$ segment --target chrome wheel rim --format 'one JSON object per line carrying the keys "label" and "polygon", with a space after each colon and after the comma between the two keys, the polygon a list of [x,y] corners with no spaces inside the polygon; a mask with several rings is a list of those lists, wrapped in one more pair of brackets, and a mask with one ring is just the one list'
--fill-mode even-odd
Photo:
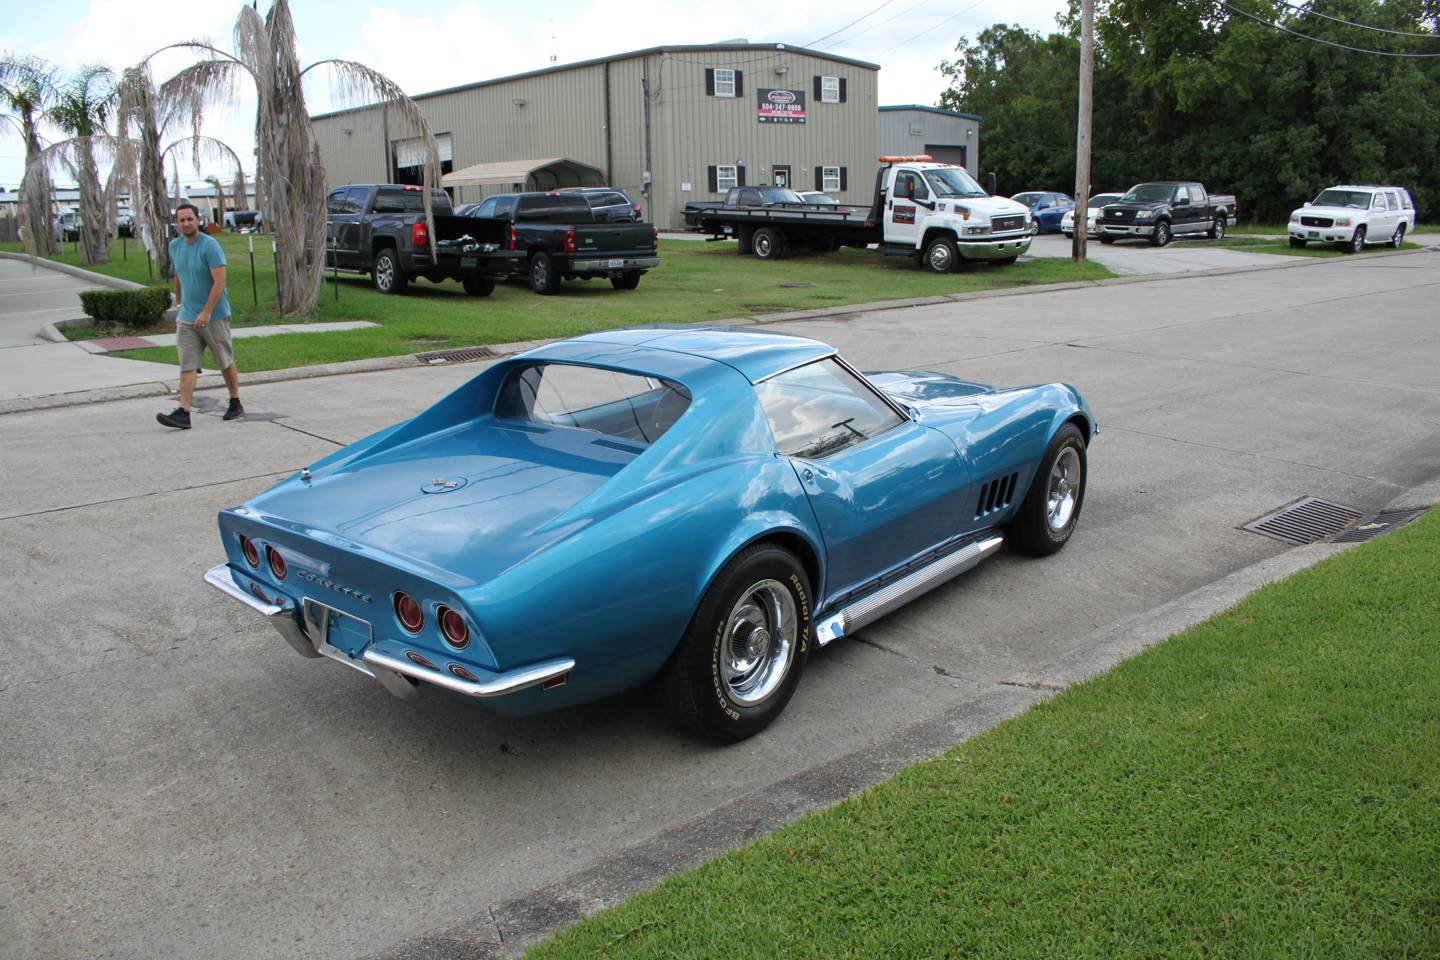
{"label": "chrome wheel rim", "polygon": [[1082,481],[1082,470],[1078,452],[1072,447],[1066,447],[1061,451],[1052,468],[1048,483],[1046,507],[1048,525],[1052,531],[1063,531],[1072,522],[1079,499]]}
{"label": "chrome wheel rim", "polygon": [[1358,229],[1352,240],[1352,249],[1357,252],[1362,251],[1364,246],[1364,232]]}
{"label": "chrome wheel rim", "polygon": [[388,289],[393,281],[394,272],[392,262],[386,257],[382,257],[376,267],[376,277],[377,285],[384,289]]}
{"label": "chrome wheel rim", "polygon": [[1226,226],[1223,220],[1217,220],[1215,227],[1215,239],[1219,240],[1224,238]]}
{"label": "chrome wheel rim", "polygon": [[745,591],[729,613],[721,640],[720,673],[728,698],[739,706],[753,706],[761,703],[774,694],[787,676],[797,649],[798,619],[795,601],[789,590],[779,581],[768,579],[754,584]]}
{"label": "chrome wheel rim", "polygon": [[769,258],[772,248],[772,244],[769,235],[763,233],[753,238],[752,245],[755,254],[761,258]]}
{"label": "chrome wheel rim", "polygon": [[536,258],[532,266],[532,275],[536,286],[544,286],[548,281],[548,270],[545,261]]}
{"label": "chrome wheel rim", "polygon": [[1391,241],[1394,248],[1399,249],[1403,244],[1404,230],[1404,226],[1397,226],[1397,227]]}
{"label": "chrome wheel rim", "polygon": [[1157,234],[1157,239],[1162,246],[1165,245],[1169,237],[1169,229],[1167,225],[1162,224],[1156,228]]}
{"label": "chrome wheel rim", "polygon": [[949,249],[942,243],[935,243],[930,249],[928,260],[930,268],[935,272],[940,273],[947,272],[952,264],[952,258]]}

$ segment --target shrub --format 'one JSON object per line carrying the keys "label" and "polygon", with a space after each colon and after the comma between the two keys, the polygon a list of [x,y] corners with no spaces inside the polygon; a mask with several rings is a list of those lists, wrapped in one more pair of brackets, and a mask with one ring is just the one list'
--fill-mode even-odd
{"label": "shrub", "polygon": [[80,293],[81,304],[86,314],[102,324],[113,324],[130,328],[141,328],[159,323],[170,304],[170,289],[162,287],[148,287],[143,289],[125,290],[104,290],[84,291]]}

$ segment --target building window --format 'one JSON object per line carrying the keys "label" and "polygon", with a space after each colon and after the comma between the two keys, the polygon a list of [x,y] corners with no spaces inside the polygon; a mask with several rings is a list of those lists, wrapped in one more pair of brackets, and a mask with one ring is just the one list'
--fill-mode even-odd
{"label": "building window", "polygon": [[841,190],[841,175],[839,166],[824,166],[822,169],[822,181],[821,190],[824,192],[837,192]]}
{"label": "building window", "polygon": [[713,95],[719,97],[737,97],[736,80],[736,71],[732,69],[716,68],[713,72]]}
{"label": "building window", "polygon": [[717,165],[715,169],[716,173],[716,192],[724,192],[739,185],[737,165]]}
{"label": "building window", "polygon": [[819,101],[836,103],[840,102],[840,78],[836,76],[821,76]]}

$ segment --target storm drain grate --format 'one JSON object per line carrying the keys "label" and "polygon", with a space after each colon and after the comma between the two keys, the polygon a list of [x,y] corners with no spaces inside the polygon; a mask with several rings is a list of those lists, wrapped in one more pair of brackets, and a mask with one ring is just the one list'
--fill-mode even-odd
{"label": "storm drain grate", "polygon": [[1288,543],[1302,545],[1324,540],[1351,527],[1364,515],[1353,508],[1314,497],[1305,497],[1288,504],[1280,509],[1243,525],[1244,529]]}
{"label": "storm drain grate", "polygon": [[496,352],[484,347],[475,347],[422,353],[417,355],[417,360],[423,364],[432,365],[469,362],[493,358],[497,356]]}
{"label": "storm drain grate", "polygon": [[1385,534],[1418,518],[1429,510],[1424,508],[1387,512],[1383,512],[1358,524],[1354,528],[1345,530],[1335,537],[1333,542],[1338,543],[1361,542]]}

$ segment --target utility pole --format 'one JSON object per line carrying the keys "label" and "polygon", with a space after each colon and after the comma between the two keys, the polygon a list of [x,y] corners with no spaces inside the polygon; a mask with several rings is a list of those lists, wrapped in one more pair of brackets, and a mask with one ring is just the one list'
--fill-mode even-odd
{"label": "utility pole", "polygon": [[1088,205],[1091,186],[1091,148],[1094,44],[1093,31],[1093,0],[1082,0],[1081,10],[1082,26],[1079,89],[1079,111],[1077,127],[1077,140],[1074,223],[1072,246],[1072,261],[1085,263],[1088,234]]}

